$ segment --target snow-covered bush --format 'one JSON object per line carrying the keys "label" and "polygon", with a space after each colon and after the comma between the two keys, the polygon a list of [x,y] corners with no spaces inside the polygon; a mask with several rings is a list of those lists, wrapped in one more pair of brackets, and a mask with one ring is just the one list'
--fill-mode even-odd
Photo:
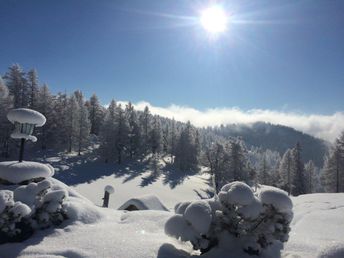
{"label": "snow-covered bush", "polygon": [[61,224],[63,220],[67,218],[66,212],[63,206],[63,202],[68,196],[67,191],[61,188],[52,189],[51,184],[47,179],[38,183],[32,183],[18,187],[14,192],[14,199],[20,201],[30,206],[32,210],[32,216],[31,214],[32,224],[33,228],[46,228],[53,225],[57,225]]}
{"label": "snow-covered bush", "polygon": [[178,203],[175,208],[175,214],[166,222],[165,229],[165,233],[183,241],[190,241],[195,250],[199,250],[203,253],[207,252],[217,246],[233,246],[238,247],[247,253],[253,255],[260,255],[265,249],[274,244],[279,244],[288,240],[289,226],[293,216],[292,209],[292,202],[285,192],[277,188],[271,187],[262,187],[255,193],[247,184],[240,182],[233,182],[224,186],[215,198],[199,201]]}
{"label": "snow-covered bush", "polygon": [[27,185],[20,186],[14,190],[14,192],[7,190],[0,191],[0,243],[26,240],[32,233],[36,229],[41,229],[61,224],[67,217],[66,211],[63,204],[64,200],[68,197],[67,191],[57,186],[52,187],[51,183],[47,179],[38,183],[31,183]]}
{"label": "snow-covered bush", "polygon": [[22,239],[24,235],[25,235],[32,230],[24,230],[28,227],[25,225],[29,225],[29,222],[27,218],[30,213],[31,213],[31,209],[25,204],[19,201],[15,202],[13,198],[13,191],[3,190],[0,193],[0,243],[10,242],[17,241]]}

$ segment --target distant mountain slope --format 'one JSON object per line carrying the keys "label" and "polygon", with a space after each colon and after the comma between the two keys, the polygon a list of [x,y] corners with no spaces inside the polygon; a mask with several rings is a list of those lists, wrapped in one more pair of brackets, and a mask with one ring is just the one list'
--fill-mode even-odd
{"label": "distant mountain slope", "polygon": [[241,137],[248,146],[255,146],[278,151],[282,156],[286,150],[295,146],[296,142],[300,142],[303,150],[303,157],[304,163],[312,159],[318,167],[322,167],[324,155],[326,153],[328,144],[322,140],[296,130],[290,127],[261,122],[257,122],[249,125],[245,124],[234,124],[218,127],[212,130],[214,133],[225,138],[234,137]]}

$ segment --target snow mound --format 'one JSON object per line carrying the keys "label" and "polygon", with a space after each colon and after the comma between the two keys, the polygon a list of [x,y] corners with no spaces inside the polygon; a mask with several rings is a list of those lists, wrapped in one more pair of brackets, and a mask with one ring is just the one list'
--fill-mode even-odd
{"label": "snow mound", "polygon": [[291,199],[288,196],[286,192],[280,189],[274,187],[266,186],[262,186],[260,190],[258,197],[263,204],[270,205],[274,206],[278,211],[283,213],[287,213],[291,211],[293,206]]}
{"label": "snow mound", "polygon": [[24,161],[25,162],[11,161],[7,161],[3,162],[0,162],[0,178],[7,181],[11,183],[17,184],[25,181],[37,178],[48,178],[54,175],[54,170],[52,166],[40,163]]}
{"label": "snow mound", "polygon": [[146,195],[134,198],[133,198],[129,200],[119,207],[118,210],[125,210],[133,206],[137,208],[135,209],[142,210],[159,210],[168,211],[168,210],[161,202],[156,196],[152,195]]}
{"label": "snow mound", "polygon": [[236,181],[223,186],[218,195],[221,202],[227,204],[228,204],[249,205],[253,200],[254,202],[254,195],[250,187],[244,183]]}
{"label": "snow mound", "polygon": [[45,116],[38,112],[34,110],[23,108],[17,108],[19,109],[14,109],[10,111],[7,115],[8,120],[12,122],[12,123],[16,122],[23,123],[34,124],[39,127],[43,126],[45,124],[46,120]]}
{"label": "snow mound", "polygon": [[210,225],[212,221],[212,211],[210,205],[205,201],[195,201],[190,204],[186,209],[184,215],[185,220],[191,224],[197,232],[203,235],[204,235],[208,232]]}

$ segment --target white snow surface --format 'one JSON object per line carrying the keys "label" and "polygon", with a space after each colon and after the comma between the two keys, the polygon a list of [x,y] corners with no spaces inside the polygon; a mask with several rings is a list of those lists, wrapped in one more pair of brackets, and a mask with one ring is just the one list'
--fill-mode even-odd
{"label": "white snow surface", "polygon": [[[21,243],[13,243],[0,245],[0,258],[25,257],[125,257],[123,258],[152,257],[164,258],[199,257],[193,252],[190,244],[180,242],[164,233],[164,224],[175,212],[145,210],[129,212],[103,208],[96,206],[73,190],[57,180],[49,178],[53,188],[62,188],[68,191],[67,210],[70,220],[64,222],[61,228],[50,229],[38,231],[29,239]],[[343,220],[344,194],[312,194],[292,198],[294,206],[293,210],[295,215],[291,225],[290,238],[280,256],[287,258],[334,258],[343,257],[344,241],[344,225]],[[205,258],[246,258],[251,257],[244,253],[230,252],[224,249],[216,249],[204,255]],[[13,186],[0,186],[0,190],[13,190]],[[277,258],[278,256],[266,255],[262,258]]]}
{"label": "white snow surface", "polygon": [[0,178],[16,184],[21,182],[35,178],[48,178],[54,175],[54,168],[48,164],[44,164],[36,162],[25,161],[21,162],[15,161],[5,161],[0,163]]}
{"label": "white snow surface", "polygon": [[37,111],[31,109],[23,108],[17,108],[19,109],[14,109],[10,111],[7,115],[8,120],[13,123],[16,122],[23,123],[34,124],[39,127],[43,126],[45,124],[46,120],[45,116]]}
{"label": "white snow surface", "polygon": [[134,205],[135,206],[140,210],[157,210],[168,211],[168,210],[161,202],[157,196],[153,195],[145,195],[138,197],[129,199],[129,200],[119,207],[118,210],[124,210],[130,206],[130,205]]}

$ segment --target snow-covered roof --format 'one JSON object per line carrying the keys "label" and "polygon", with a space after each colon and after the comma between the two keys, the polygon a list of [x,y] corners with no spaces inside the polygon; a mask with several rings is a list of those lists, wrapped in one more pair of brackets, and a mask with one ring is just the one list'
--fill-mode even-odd
{"label": "snow-covered roof", "polygon": [[118,208],[118,210],[125,210],[129,207],[131,206],[135,206],[138,210],[159,210],[168,211],[168,210],[155,195],[146,195],[142,196],[130,199]]}
{"label": "snow-covered roof", "polygon": [[39,127],[44,125],[46,121],[46,120],[45,116],[38,112],[34,110],[30,109],[22,108],[17,108],[19,109],[14,109],[10,111],[9,112],[7,115],[8,120],[12,122],[13,124],[14,122],[25,123],[34,124]]}
{"label": "snow-covered roof", "polygon": [[54,175],[54,170],[52,166],[40,163],[34,162],[22,161],[24,162],[12,161],[7,161],[3,162],[0,162],[0,178],[9,182],[16,184],[24,181],[29,180],[36,178],[46,178],[50,177]]}

